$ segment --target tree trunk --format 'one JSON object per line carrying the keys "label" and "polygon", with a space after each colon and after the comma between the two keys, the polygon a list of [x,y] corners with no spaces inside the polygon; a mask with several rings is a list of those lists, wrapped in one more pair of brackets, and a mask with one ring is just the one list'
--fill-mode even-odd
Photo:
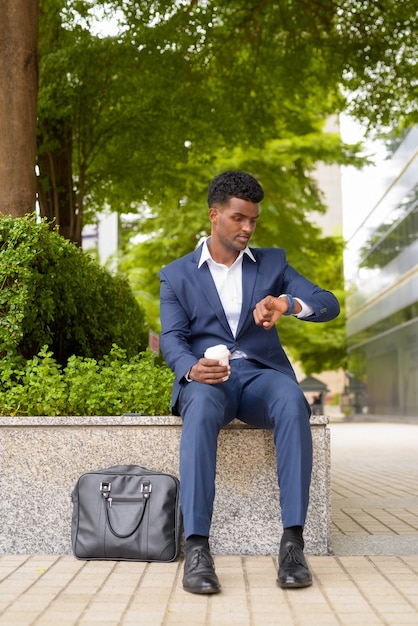
{"label": "tree trunk", "polygon": [[49,141],[43,142],[42,130],[39,134],[39,146],[38,157],[39,175],[37,179],[38,196],[41,216],[47,218],[52,224],[58,226],[59,234],[81,246],[81,230],[76,209],[76,201],[73,187],[72,164],[72,139],[71,126],[63,119],[48,123],[48,120],[43,120],[43,126],[48,128],[47,136],[53,136],[54,149],[44,151],[41,146]]}
{"label": "tree trunk", "polygon": [[0,213],[20,217],[35,210],[36,179],[35,174],[37,90],[38,79],[37,64],[38,0],[0,0],[0,177]]}

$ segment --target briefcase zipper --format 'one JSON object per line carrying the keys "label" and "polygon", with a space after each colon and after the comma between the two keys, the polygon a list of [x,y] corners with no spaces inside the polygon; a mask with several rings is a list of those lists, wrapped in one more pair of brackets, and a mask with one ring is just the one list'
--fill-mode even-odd
{"label": "briefcase zipper", "polygon": [[108,497],[106,498],[108,505],[109,509],[110,507],[111,509],[113,502],[118,503],[136,503],[141,502],[145,499],[147,499],[145,497],[139,498],[133,498],[119,497],[115,496],[117,497]]}

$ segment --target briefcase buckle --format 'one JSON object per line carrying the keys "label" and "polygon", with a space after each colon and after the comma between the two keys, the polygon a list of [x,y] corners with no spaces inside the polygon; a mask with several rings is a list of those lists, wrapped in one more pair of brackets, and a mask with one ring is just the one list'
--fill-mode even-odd
{"label": "briefcase buckle", "polygon": [[112,483],[110,482],[101,482],[100,485],[100,491],[103,497],[105,498],[109,498],[109,495],[111,491]]}
{"label": "briefcase buckle", "polygon": [[145,482],[141,483],[141,492],[146,500],[147,499],[151,496],[150,495],[152,490],[152,486],[150,482],[148,481],[143,481]]}

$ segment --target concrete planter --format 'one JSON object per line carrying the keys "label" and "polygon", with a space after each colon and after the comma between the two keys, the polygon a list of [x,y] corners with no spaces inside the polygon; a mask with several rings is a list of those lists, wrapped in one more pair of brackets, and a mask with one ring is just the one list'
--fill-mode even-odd
{"label": "concrete planter", "polygon": [[[0,510],[2,525],[0,540],[0,554],[63,554],[71,552],[71,492],[79,476],[84,472],[119,464],[137,464],[151,469],[179,475],[178,452],[182,420],[171,416],[147,416],[134,415],[117,417],[56,417],[0,418]],[[240,422],[235,421],[220,433],[215,508],[212,529],[211,546],[214,554],[277,555],[281,532],[274,448],[271,432],[247,427]],[[330,437],[327,417],[316,416],[311,419],[314,448],[314,464],[311,492],[311,501],[305,533],[306,553],[317,555],[331,554]]]}

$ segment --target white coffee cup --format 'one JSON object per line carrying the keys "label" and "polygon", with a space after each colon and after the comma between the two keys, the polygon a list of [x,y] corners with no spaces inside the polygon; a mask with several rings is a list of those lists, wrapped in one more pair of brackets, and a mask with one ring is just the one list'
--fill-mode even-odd
{"label": "white coffee cup", "polygon": [[[229,361],[229,352],[228,347],[222,344],[218,344],[207,349],[204,354],[205,358],[212,359],[219,361],[221,365],[228,365]],[[228,380],[229,376],[224,379],[224,381]]]}

